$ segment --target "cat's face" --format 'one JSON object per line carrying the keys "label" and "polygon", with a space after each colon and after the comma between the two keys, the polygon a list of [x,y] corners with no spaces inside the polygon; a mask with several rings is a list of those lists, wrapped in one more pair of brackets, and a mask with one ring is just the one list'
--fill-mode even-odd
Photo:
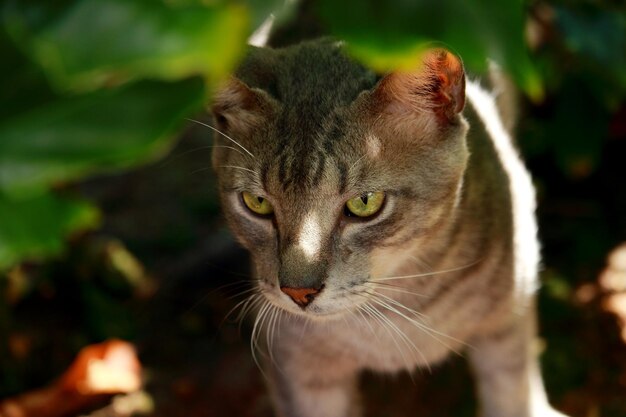
{"label": "cat's face", "polygon": [[436,50],[427,55],[425,64],[419,73],[389,75],[378,82],[373,74],[349,60],[331,43],[314,43],[280,51],[256,50],[244,64],[239,74],[216,97],[213,108],[216,126],[224,135],[217,135],[212,164],[217,173],[224,212],[231,228],[238,239],[251,253],[256,285],[270,302],[288,311],[313,316],[335,315],[365,302],[376,280],[393,274],[402,262],[417,253],[427,253],[428,246],[446,224],[457,203],[467,158],[465,140],[466,124],[458,113],[463,105],[463,72],[459,61],[448,53]]}

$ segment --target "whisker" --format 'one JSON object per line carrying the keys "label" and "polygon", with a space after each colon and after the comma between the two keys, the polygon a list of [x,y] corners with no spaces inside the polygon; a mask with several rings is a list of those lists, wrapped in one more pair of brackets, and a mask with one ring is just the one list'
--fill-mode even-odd
{"label": "whisker", "polygon": [[[198,300],[194,303],[187,309],[186,313],[192,312],[201,305],[208,299],[210,295],[217,292],[233,286],[248,284],[248,281],[244,280],[240,280],[235,282],[222,285],[207,292]],[[231,297],[233,298],[239,295],[244,295],[241,293]]]}
{"label": "whisker", "polygon": [[425,359],[422,353],[406,334],[399,329],[390,319],[377,309],[375,307],[371,306],[368,297],[358,292],[353,292],[354,295],[360,296],[366,299],[365,303],[359,306],[366,313],[381,326],[386,330],[401,356],[406,368],[409,372],[410,379],[414,382],[412,373],[410,371],[411,367],[405,355],[403,350],[399,345],[393,332],[397,334],[408,349],[419,354],[426,363]]}
{"label": "whisker", "polygon": [[367,282],[362,285],[366,286],[370,286],[374,288],[380,288],[385,290],[392,291],[405,294],[413,295],[427,299],[433,298],[432,297],[424,294],[408,290],[408,289],[390,284],[385,283],[373,282]]}
{"label": "whisker", "polygon": [[363,311],[362,310],[362,306],[358,305],[357,307],[357,311],[372,333],[373,335],[376,339],[377,339],[379,346],[381,342],[380,339],[378,335],[375,331],[368,319],[364,315]]}
{"label": "whisker", "polygon": [[230,165],[221,165],[218,167],[223,168],[229,168],[238,169],[253,173],[253,174],[257,175],[257,172],[251,169],[245,168],[245,167]]}
{"label": "whisker", "polygon": [[255,309],[259,307],[259,305],[263,303],[264,299],[260,290],[258,294],[254,294],[250,296],[249,301],[243,306],[241,311],[237,319],[239,322],[238,330],[241,335],[241,330],[244,320],[248,313]]}
{"label": "whisker", "polygon": [[[377,311],[384,320],[398,332],[402,335],[405,340],[409,343],[420,356],[425,364],[429,372],[432,373],[432,369],[429,363],[426,359],[424,355],[408,336],[394,323],[393,323],[391,319],[383,314],[381,312]],[[412,322],[411,320],[396,309],[386,303],[385,302],[375,298],[373,298],[372,301],[384,308],[399,315]]]}
{"label": "whisker", "polygon": [[348,172],[349,174],[355,166],[363,159],[368,155],[366,154],[364,154],[359,158],[349,167]]}
{"label": "whisker", "polygon": [[[404,351],[400,346],[394,334],[395,333],[399,336],[401,340],[410,351],[413,347],[413,351],[423,356],[419,350],[411,340],[386,316],[368,303],[362,305],[364,306],[366,312],[386,330],[390,336],[392,341],[400,354],[407,370],[412,368],[404,353]],[[410,372],[409,374],[413,380],[412,374]]]}
{"label": "whisker", "polygon": [[228,139],[245,151],[245,152],[253,158],[255,158],[255,156],[242,145],[238,142],[218,129],[208,124],[193,119],[187,118],[188,121],[194,122],[201,125],[209,128],[219,134]]}
{"label": "whisker", "polygon": [[196,174],[200,172],[211,170],[211,167],[205,167],[201,168],[191,171],[190,175]]}
{"label": "whisker", "polygon": [[459,271],[470,267],[475,265],[481,261],[480,259],[469,264],[454,268],[424,273],[411,275],[386,277],[373,279],[372,278],[371,282],[385,281],[390,280],[403,279],[416,278],[435,275],[446,273]]}
{"label": "whisker", "polygon": [[[409,317],[405,314],[395,308],[389,306],[389,309],[407,320],[416,327],[429,335],[438,342],[451,351],[460,356],[463,356],[463,354],[438,338],[437,335],[447,338],[464,346],[468,346],[468,344],[460,340],[436,330],[423,323]],[[398,301],[379,293],[373,294],[374,297],[384,297],[384,300],[377,300],[385,304],[389,303],[405,310],[416,317],[416,319],[422,318],[427,319],[427,317],[422,313],[413,310],[399,302]]]}
{"label": "whisker", "polygon": [[253,360],[257,367],[265,378],[268,379],[267,375],[265,373],[257,355],[257,352],[262,353],[258,343],[258,339],[261,326],[262,327],[265,316],[267,311],[270,306],[270,301],[264,300],[263,304],[256,317],[253,327],[251,337],[250,346],[252,354]]}
{"label": "whisker", "polygon": [[238,149],[234,147],[225,145],[206,145],[204,146],[198,147],[191,149],[183,151],[175,155],[171,155],[165,159],[162,163],[158,165],[158,168],[163,168],[167,166],[171,163],[191,153],[196,152],[201,150],[217,148],[225,148],[230,149],[246,157],[248,156],[242,152]]}

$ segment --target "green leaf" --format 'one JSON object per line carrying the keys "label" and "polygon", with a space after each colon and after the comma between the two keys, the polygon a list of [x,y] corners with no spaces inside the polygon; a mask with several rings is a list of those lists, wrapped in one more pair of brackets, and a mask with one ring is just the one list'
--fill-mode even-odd
{"label": "green leaf", "polygon": [[105,1],[95,0],[65,1],[61,4],[41,0],[29,2],[12,2],[3,10],[4,23],[16,42],[46,71],[53,84],[60,88],[84,91],[107,85],[115,85],[139,78],[157,78],[165,80],[175,80],[200,74],[212,80],[226,76],[243,52],[249,29],[247,9],[232,3],[218,3],[209,7],[196,2],[152,0],[111,0]]}
{"label": "green leaf", "polygon": [[0,64],[0,120],[7,118],[51,100],[54,96],[43,73],[30,62],[26,58],[11,41],[4,30],[0,28]]}
{"label": "green leaf", "polygon": [[48,186],[59,182],[77,179],[86,175],[128,167],[151,160],[164,154],[171,145],[186,116],[202,107],[205,95],[203,82],[197,78],[175,83],[153,82],[142,82],[114,90],[102,91],[68,99],[60,99],[0,124],[0,189],[12,195],[35,191],[40,192]]}
{"label": "green leaf", "polygon": [[494,60],[511,73],[521,87],[534,99],[539,99],[543,93],[540,79],[528,56],[523,38],[523,12],[521,2],[509,2],[498,0],[481,0],[466,2],[450,0],[430,1],[389,0],[384,2],[373,0],[346,0],[339,2],[332,0],[320,0],[320,14],[334,35],[347,41],[348,46],[357,57],[378,70],[385,71],[400,68],[414,67],[419,61],[419,54],[428,43],[437,42],[461,56],[467,68],[476,72],[486,71],[487,57]]}
{"label": "green leaf", "polygon": [[96,208],[86,202],[82,201],[63,198],[48,192],[36,195],[32,195],[27,198],[14,199],[0,193],[0,259],[0,271],[7,269],[16,263],[25,259],[32,260],[40,260],[48,256],[57,255],[62,252],[64,245],[64,236],[72,232],[97,226],[99,219],[99,214]]}

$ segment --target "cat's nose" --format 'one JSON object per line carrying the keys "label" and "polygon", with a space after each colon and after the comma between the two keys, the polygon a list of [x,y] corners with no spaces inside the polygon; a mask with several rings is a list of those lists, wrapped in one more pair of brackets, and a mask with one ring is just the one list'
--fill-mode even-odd
{"label": "cat's nose", "polygon": [[317,288],[298,288],[282,286],[280,288],[282,292],[286,294],[300,307],[304,308],[313,301],[314,298],[319,294],[323,287]]}

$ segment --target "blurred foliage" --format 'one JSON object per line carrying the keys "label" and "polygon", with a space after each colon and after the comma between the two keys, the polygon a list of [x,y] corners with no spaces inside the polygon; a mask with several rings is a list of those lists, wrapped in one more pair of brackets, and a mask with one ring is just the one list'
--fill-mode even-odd
{"label": "blurred foliage", "polygon": [[433,42],[441,43],[462,57],[469,69],[485,72],[488,57],[502,64],[512,75],[521,87],[534,99],[539,100],[543,94],[538,73],[531,63],[524,41],[524,12],[520,3],[495,0],[453,1],[419,1],[393,0],[382,2],[374,0],[349,0],[338,2],[331,0],[321,0],[320,5],[321,15],[335,34],[346,40],[357,57],[382,70],[387,70],[399,67],[414,67],[419,56],[418,51]]}
{"label": "blurred foliage", "polygon": [[[0,271],[23,259],[42,259],[46,255],[59,253],[63,236],[70,231],[96,226],[95,208],[83,201],[58,195],[51,189],[90,175],[110,172],[149,161],[163,155],[170,148],[186,117],[202,108],[211,86],[227,74],[243,51],[249,28],[248,10],[242,6],[223,2],[207,6],[197,2],[67,0],[59,2],[41,1],[7,1],[1,7],[0,51],[3,57],[1,66],[0,158]],[[23,226],[42,223],[48,226],[41,228]]]}
{"label": "blurred foliage", "polygon": [[[604,334],[593,332],[595,318],[572,302],[581,281],[594,279],[608,249],[626,237],[626,194],[623,186],[626,127],[626,3],[616,0],[501,1],[497,0],[308,0],[294,1],[272,0],[5,0],[0,3],[0,277],[0,295],[10,303],[0,302],[0,336],[11,333],[9,342],[0,341],[0,395],[17,392],[47,379],[69,354],[61,349],[113,336],[131,338],[142,332],[164,333],[163,350],[184,340],[171,329],[174,316],[165,310],[148,330],[139,327],[134,303],[151,297],[155,270],[167,278],[185,274],[192,264],[207,260],[198,243],[207,236],[215,258],[224,257],[217,249],[226,239],[213,230],[218,206],[212,196],[208,154],[205,130],[186,140],[180,152],[159,166],[149,164],[165,156],[176,144],[189,116],[202,111],[215,85],[230,72],[245,51],[246,38],[273,12],[286,40],[326,33],[346,41],[351,54],[379,71],[418,65],[420,51],[431,44],[443,45],[461,56],[471,77],[485,76],[488,56],[507,71],[524,94],[517,140],[537,179],[546,265],[544,290],[540,299],[546,332],[559,353],[546,355],[547,383],[559,396],[584,383],[592,375],[607,373],[596,360],[591,372],[580,358],[603,356],[605,345],[588,347],[573,343],[568,329],[583,326],[576,334],[598,341]],[[60,313],[33,320],[63,342],[48,352],[49,341],[13,327],[10,317],[30,302],[34,310],[49,308]],[[183,301],[187,325],[206,335],[207,320],[222,321],[223,314],[199,314],[187,305],[197,301],[197,289]],[[103,226],[111,237],[81,240],[84,231]],[[32,265],[31,261],[41,261],[64,252],[68,241],[72,246],[63,260]],[[22,375],[40,367],[50,372],[34,382]],[[171,365],[176,368],[180,350],[171,349]],[[202,275],[193,284],[216,285]],[[615,381],[624,367],[614,359]],[[211,297],[212,304],[227,303],[218,294]],[[199,347],[197,356],[206,361],[206,352]],[[554,389],[560,378],[569,381]],[[243,266],[239,257],[231,264]]]}
{"label": "blurred foliage", "polygon": [[[178,0],[174,1],[66,0],[56,2],[8,0],[2,5],[0,39],[3,58],[1,65],[0,158],[0,209],[52,199],[51,187],[58,188],[86,176],[120,170],[158,158],[170,148],[187,115],[200,110],[212,86],[230,71],[245,50],[245,38],[272,12],[283,22],[295,16],[295,2],[250,0],[246,2]],[[553,151],[564,171],[577,175],[587,175],[597,163],[603,139],[607,136],[610,117],[621,104],[626,90],[625,15],[616,5],[581,2],[576,4],[534,2],[526,4],[493,0],[455,1],[322,1],[314,2],[319,21],[331,34],[347,41],[348,47],[358,58],[380,70],[416,64],[421,49],[435,41],[460,54],[471,72],[486,72],[486,56],[500,63],[535,102],[556,89],[564,91],[547,127],[524,132],[531,153]],[[57,254],[63,234],[52,244],[30,249],[14,240],[33,241],[26,228],[0,235],[0,253],[12,254],[0,258],[0,269],[5,269],[21,259],[41,259],[46,247]],[[96,226],[95,221],[67,222],[72,210],[47,211],[47,215],[72,229]],[[532,60],[525,38],[525,26],[535,27],[535,31]],[[567,123],[571,120],[587,119],[584,125]]]}

